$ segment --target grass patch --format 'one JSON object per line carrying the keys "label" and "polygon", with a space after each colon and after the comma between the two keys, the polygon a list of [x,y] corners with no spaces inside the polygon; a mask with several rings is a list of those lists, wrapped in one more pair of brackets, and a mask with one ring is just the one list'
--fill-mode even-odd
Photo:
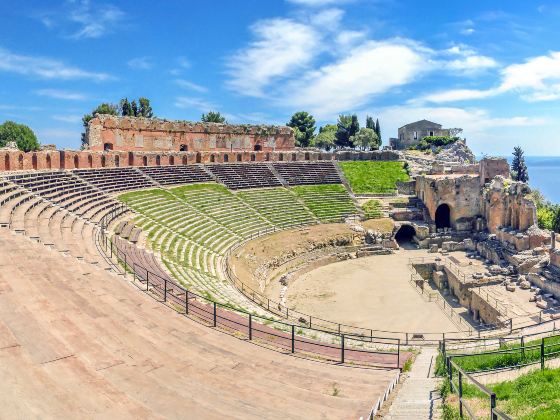
{"label": "grass patch", "polygon": [[304,203],[319,220],[327,222],[330,221],[337,221],[346,216],[352,214],[357,214],[358,210],[345,187],[339,184],[333,184],[329,185],[323,185],[301,186],[293,187],[292,190]]}
{"label": "grass patch", "polygon": [[383,194],[395,192],[397,181],[409,181],[409,176],[404,167],[404,163],[396,161],[350,161],[346,162],[339,162],[344,174],[355,194]]}
{"label": "grass patch", "polygon": [[362,205],[362,208],[364,212],[365,217],[368,219],[374,219],[381,218],[382,216],[382,205],[380,201],[372,199],[373,200],[369,200]]}

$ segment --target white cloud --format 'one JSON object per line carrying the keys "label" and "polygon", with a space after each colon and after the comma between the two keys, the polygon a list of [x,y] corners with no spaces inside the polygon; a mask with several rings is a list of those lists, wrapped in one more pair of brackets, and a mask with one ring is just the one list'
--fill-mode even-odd
{"label": "white cloud", "polygon": [[108,4],[103,4],[95,3],[93,9],[89,0],[83,0],[75,3],[76,7],[72,9],[69,15],[69,19],[81,27],[70,36],[74,39],[93,38],[98,38],[114,31],[116,26],[124,19],[125,15],[118,7]]}
{"label": "white cloud", "polygon": [[282,101],[293,107],[308,109],[319,118],[327,118],[343,111],[355,110],[376,95],[386,92],[392,88],[411,82],[426,66],[427,57],[423,48],[404,40],[396,40],[380,42],[369,41],[351,50],[348,55],[337,62],[323,66],[317,70],[311,71],[298,80],[292,82],[285,87],[286,94]]}
{"label": "white cloud", "polygon": [[60,61],[44,57],[34,56],[18,55],[0,47],[0,71],[4,71],[9,72],[48,79],[87,79],[95,81],[104,81],[113,78],[106,73],[92,72],[76,67],[67,65]]}
{"label": "white cloud", "polygon": [[196,109],[200,111],[207,112],[216,109],[216,106],[212,103],[200,98],[184,97],[177,97],[174,104],[178,108],[192,108]]}
{"label": "white cloud", "polygon": [[459,89],[439,92],[435,94],[425,96],[423,99],[432,102],[447,102],[485,98],[509,92],[517,92],[522,99],[530,102],[560,100],[560,52],[552,52],[548,55],[531,58],[520,64],[513,64],[506,67],[501,71],[501,83],[497,86],[493,88],[483,90],[467,89]]}
{"label": "white cloud", "polygon": [[310,19],[312,24],[316,26],[321,30],[327,30],[331,31],[336,30],[340,23],[344,14],[343,10],[336,8],[332,8],[330,9],[326,9],[312,15]]}
{"label": "white cloud", "polygon": [[178,79],[174,82],[181,88],[193,90],[197,92],[204,93],[208,91],[208,89],[203,86],[197,84],[183,79]]}
{"label": "white cloud", "polygon": [[52,118],[57,121],[65,122],[70,123],[78,123],[82,121],[82,116],[78,115],[53,115]]}
{"label": "white cloud", "polygon": [[245,48],[230,57],[228,65],[231,78],[227,83],[228,87],[241,94],[251,96],[264,96],[264,87],[272,81],[289,75],[307,66],[319,51],[320,36],[313,28],[293,20],[279,18],[259,21],[250,28],[257,40],[252,42]]}
{"label": "white cloud", "polygon": [[447,70],[451,70],[455,72],[461,72],[462,74],[475,73],[484,70],[497,67],[498,63],[493,58],[479,54],[473,49],[465,45],[460,44],[443,51],[441,54],[444,56],[458,57],[451,59],[447,59],[443,64]]}
{"label": "white cloud", "polygon": [[151,58],[146,56],[142,56],[144,57],[138,57],[130,59],[127,63],[128,66],[133,69],[146,70],[150,70],[153,66],[153,64]]}
{"label": "white cloud", "polygon": [[57,99],[79,101],[87,99],[86,95],[76,92],[72,92],[64,90],[52,89],[42,89],[34,92],[38,95]]}

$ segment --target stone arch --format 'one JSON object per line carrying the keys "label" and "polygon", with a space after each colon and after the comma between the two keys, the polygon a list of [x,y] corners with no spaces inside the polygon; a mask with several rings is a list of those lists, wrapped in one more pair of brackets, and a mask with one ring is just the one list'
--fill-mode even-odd
{"label": "stone arch", "polygon": [[226,152],[226,154],[224,154],[223,159],[223,161],[227,163],[228,161],[229,163],[229,156]]}
{"label": "stone arch", "polygon": [[93,159],[91,154],[89,154],[88,157],[88,164],[89,168],[93,168]]}
{"label": "stone arch", "polygon": [[305,152],[305,153],[304,157],[306,161],[309,161],[310,160],[310,156],[309,152]]}
{"label": "stone arch", "polygon": [[199,152],[197,152],[196,157],[196,163],[201,163],[202,158],[201,157],[201,153]]}
{"label": "stone arch", "polygon": [[148,160],[147,156],[143,156],[143,166],[148,166]]}
{"label": "stone arch", "polygon": [[237,162],[241,162],[242,160],[242,154],[237,154]]}
{"label": "stone arch", "polygon": [[252,162],[256,161],[256,156],[253,152],[250,157],[250,159]]}
{"label": "stone arch", "polygon": [[284,154],[282,153],[279,154],[279,159],[277,160],[282,161],[284,160]]}
{"label": "stone arch", "polygon": [[46,167],[47,169],[51,169],[52,167],[51,157],[48,153],[46,156]]}
{"label": "stone arch", "polygon": [[23,166],[24,160],[23,154],[20,154],[18,157],[18,168],[19,170],[23,170]]}
{"label": "stone arch", "polygon": [[266,161],[270,161],[270,153],[266,153],[265,158]]}
{"label": "stone arch", "polygon": [[73,162],[74,164],[74,168],[77,169],[79,168],[79,157],[78,155],[74,155]]}
{"label": "stone arch", "polygon": [[447,228],[451,228],[451,209],[449,205],[445,203],[441,203],[437,208],[435,214],[435,218],[436,229]]}
{"label": "stone arch", "polygon": [[174,156],[170,155],[172,156],[169,156],[169,165],[175,165],[175,160]]}
{"label": "stone arch", "polygon": [[107,156],[103,155],[101,157],[101,167],[105,167],[106,165],[106,157]]}
{"label": "stone arch", "polygon": [[187,165],[188,164],[188,160],[187,156],[183,156],[182,159],[182,163],[183,165]]}
{"label": "stone arch", "polygon": [[9,171],[10,169],[10,158],[9,154],[5,154],[4,161],[4,166],[6,171]]}
{"label": "stone arch", "polygon": [[292,153],[291,157],[292,159],[290,160],[295,161],[297,160],[297,157],[296,153]]}
{"label": "stone arch", "polygon": [[115,163],[115,167],[119,167],[120,165],[120,159],[119,155],[115,155],[114,161]]}
{"label": "stone arch", "polygon": [[160,155],[156,155],[156,160],[155,158],[156,164],[156,166],[160,166],[161,164],[161,157]]}
{"label": "stone arch", "polygon": [[38,165],[37,162],[37,154],[35,153],[33,153],[32,158],[32,168],[35,170],[37,170]]}
{"label": "stone arch", "polygon": [[210,157],[210,162],[213,163],[215,162],[215,158],[214,154],[211,154]]}
{"label": "stone arch", "polygon": [[413,225],[409,224],[402,224],[397,231],[394,236],[395,241],[402,247],[406,247],[408,245],[412,245],[414,242],[414,238],[416,235],[416,230]]}
{"label": "stone arch", "polygon": [[134,153],[132,152],[128,152],[128,166],[133,166],[134,164]]}

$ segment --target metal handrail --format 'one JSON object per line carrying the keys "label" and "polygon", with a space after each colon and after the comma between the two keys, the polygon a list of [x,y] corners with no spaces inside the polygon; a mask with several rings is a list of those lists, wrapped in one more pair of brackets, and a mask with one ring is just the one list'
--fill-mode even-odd
{"label": "metal handrail", "polygon": [[[377,349],[373,350],[361,349],[345,346],[345,343],[357,342],[359,347],[363,346],[364,341],[359,337],[308,327],[277,321],[270,318],[257,315],[228,305],[220,303],[190,291],[174,281],[162,277],[131,260],[124,251],[111,241],[106,232],[106,227],[116,218],[129,210],[123,205],[104,216],[100,222],[99,238],[102,251],[110,253],[110,257],[116,256],[117,260],[124,265],[125,275],[129,270],[133,275],[134,279],[146,284],[146,291],[153,290],[163,296],[164,302],[173,302],[174,306],[180,304],[188,317],[190,311],[198,311],[198,317],[206,318],[211,317],[213,326],[217,326],[221,319],[224,326],[230,329],[232,322],[247,328],[247,333],[250,341],[254,331],[290,341],[292,354],[296,352],[299,342],[301,347],[310,346],[326,349],[340,349],[340,363],[344,363],[347,352],[354,354],[390,355],[395,357],[397,363],[388,365],[401,369],[401,342],[400,338],[384,337],[372,337],[367,342],[390,348],[386,351]],[[325,343],[314,339],[310,339],[303,334],[303,329],[314,333],[328,334],[333,342],[340,342],[339,346]],[[219,314],[218,307],[227,313],[241,315],[241,317],[248,320],[248,324],[235,321]],[[281,329],[269,327],[265,324],[272,322]],[[315,350],[314,354],[322,354]],[[390,349],[396,347],[396,352]],[[254,320],[261,320],[260,324]],[[305,352],[314,352],[306,349]],[[212,310],[207,309],[212,306]]]}

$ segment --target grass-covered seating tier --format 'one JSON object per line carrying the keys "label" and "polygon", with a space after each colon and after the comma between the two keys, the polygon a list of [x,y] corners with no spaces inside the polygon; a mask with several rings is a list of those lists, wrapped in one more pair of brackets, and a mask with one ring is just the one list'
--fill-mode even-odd
{"label": "grass-covered seating tier", "polygon": [[404,162],[396,161],[348,161],[344,162],[338,162],[355,195],[356,194],[390,194],[396,192],[396,183],[399,181],[409,181],[409,176],[405,167]]}
{"label": "grass-covered seating tier", "polygon": [[333,222],[340,221],[345,217],[358,214],[359,212],[348,192],[345,187],[339,184],[327,185],[299,186],[292,188],[293,192],[300,198],[306,207],[309,208],[316,218],[324,222]]}

